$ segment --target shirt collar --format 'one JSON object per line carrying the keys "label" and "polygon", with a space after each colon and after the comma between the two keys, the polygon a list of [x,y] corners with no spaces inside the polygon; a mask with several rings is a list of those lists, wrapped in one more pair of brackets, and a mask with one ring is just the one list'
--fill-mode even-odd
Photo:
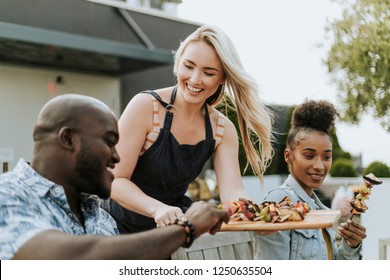
{"label": "shirt collar", "polygon": [[15,168],[14,171],[19,178],[20,182],[33,189],[33,191],[41,197],[44,197],[52,188],[57,187],[63,189],[63,187],[49,180],[38,173],[34,170],[26,160],[20,159]]}
{"label": "shirt collar", "polygon": [[286,180],[286,185],[290,187],[298,196],[301,201],[309,203],[310,209],[316,210],[321,209],[327,209],[327,207],[322,203],[318,197],[315,192],[312,192],[312,196],[310,197],[304,190],[291,174],[290,174]]}
{"label": "shirt collar", "polygon": [[[65,196],[64,190],[62,186],[51,181],[41,175],[34,170],[26,160],[20,159],[13,171],[15,172],[23,184],[24,184],[33,190],[39,197],[45,197],[50,190],[58,191]],[[87,210],[92,211],[96,211],[96,208],[99,207],[99,198],[95,195],[85,193],[81,193],[81,201],[85,204],[89,206]]]}

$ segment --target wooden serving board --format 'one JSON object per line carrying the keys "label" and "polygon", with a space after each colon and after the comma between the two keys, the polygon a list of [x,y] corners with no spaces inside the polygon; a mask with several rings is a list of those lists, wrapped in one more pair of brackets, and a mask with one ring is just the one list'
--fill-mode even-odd
{"label": "wooden serving board", "polygon": [[340,216],[340,210],[312,210],[306,214],[303,221],[288,221],[281,223],[268,223],[261,221],[236,221],[232,220],[227,224],[223,223],[221,227],[221,231],[247,231],[270,230],[280,230],[303,229],[324,228],[331,227],[337,222]]}

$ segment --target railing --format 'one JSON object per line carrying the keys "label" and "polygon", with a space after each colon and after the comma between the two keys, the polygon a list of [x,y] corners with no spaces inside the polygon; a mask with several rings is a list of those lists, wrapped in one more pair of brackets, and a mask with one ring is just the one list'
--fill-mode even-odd
{"label": "railing", "polygon": [[379,239],[379,259],[382,260],[387,260],[387,250],[389,245],[390,247],[390,238],[386,238],[388,239]]}
{"label": "railing", "polygon": [[190,248],[180,248],[172,254],[172,259],[175,260],[252,260],[253,258],[252,240],[250,232],[240,231],[242,232],[220,232],[214,235],[205,234],[196,239]]}

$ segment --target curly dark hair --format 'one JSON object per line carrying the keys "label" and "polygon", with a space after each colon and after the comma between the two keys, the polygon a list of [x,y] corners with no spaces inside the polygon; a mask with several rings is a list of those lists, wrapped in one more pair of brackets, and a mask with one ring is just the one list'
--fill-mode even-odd
{"label": "curly dark hair", "polygon": [[305,102],[295,108],[291,122],[291,127],[303,127],[310,128],[328,133],[335,127],[335,120],[338,115],[338,113],[334,106],[330,102],[323,100],[318,101],[310,100],[305,100]]}
{"label": "curly dark hair", "polygon": [[335,129],[335,121],[339,114],[333,104],[327,101],[323,100],[318,101],[306,99],[303,103],[299,105],[294,109],[292,118],[291,123],[291,128],[288,135],[287,140],[287,146],[292,147],[297,143],[297,137],[302,131],[309,132],[314,130],[323,132],[329,135],[331,131]]}

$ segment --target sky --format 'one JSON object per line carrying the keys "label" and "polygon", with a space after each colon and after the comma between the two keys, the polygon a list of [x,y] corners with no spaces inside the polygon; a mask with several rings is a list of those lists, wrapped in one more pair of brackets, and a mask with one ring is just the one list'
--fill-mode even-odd
{"label": "sky", "polygon": [[[342,8],[336,3],[330,0],[199,0],[183,0],[178,7],[178,17],[202,24],[214,24],[223,29],[233,41],[246,70],[255,78],[260,87],[262,100],[267,104],[294,105],[301,103],[307,98],[316,99],[323,99],[333,102],[337,107],[340,102],[337,96],[337,87],[332,81],[323,62],[327,52],[326,47],[330,45],[330,41],[325,39],[325,28],[327,21],[340,18],[342,14]],[[353,155],[362,156],[363,167],[374,161],[380,161],[390,165],[390,135],[379,125],[379,121],[374,120],[366,114],[358,126],[339,122],[336,125],[338,139],[342,148]]]}

